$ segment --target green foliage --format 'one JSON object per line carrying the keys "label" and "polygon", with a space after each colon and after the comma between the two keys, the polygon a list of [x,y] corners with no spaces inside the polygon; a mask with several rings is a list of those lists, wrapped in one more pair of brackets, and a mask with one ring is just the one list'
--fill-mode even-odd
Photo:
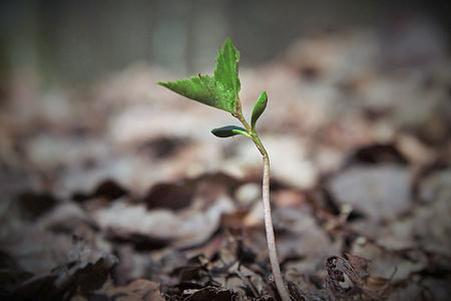
{"label": "green foliage", "polygon": [[225,127],[216,128],[211,131],[211,133],[218,137],[223,138],[225,138],[237,135],[243,135],[249,137],[249,135],[245,129],[241,127],[235,126],[223,126]]}
{"label": "green foliage", "polygon": [[179,94],[207,105],[229,112],[234,112],[235,108],[235,104],[232,100],[231,96],[224,92],[222,87],[212,77],[208,76],[198,75],[199,76],[192,77],[188,79],[180,80],[173,82],[160,82],[159,84]]}
{"label": "green foliage", "polygon": [[224,90],[233,95],[235,101],[237,101],[239,97],[239,93],[241,86],[238,74],[238,65],[240,56],[238,51],[233,44],[230,38],[227,38],[224,43],[222,47],[219,51],[217,56],[216,67],[214,73],[214,77],[217,82],[224,87]]}
{"label": "green foliage", "polygon": [[207,105],[229,112],[243,124],[244,128],[233,126],[227,126],[211,130],[215,136],[223,138],[238,135],[243,135],[251,139],[256,143],[260,143],[255,129],[256,123],[259,118],[263,113],[267,105],[268,96],[266,92],[262,92],[255,103],[253,110],[250,124],[245,120],[241,110],[241,104],[239,98],[239,94],[241,86],[239,78],[238,65],[240,57],[239,53],[230,38],[227,38],[218,52],[216,60],[216,64],[213,75],[198,75],[190,78],[169,82],[159,82],[159,84],[181,95]]}
{"label": "green foliage", "polygon": [[239,52],[228,37],[218,52],[215,71],[213,76],[200,75],[185,79],[172,82],[159,82],[159,84],[179,94],[202,103],[231,113],[235,113],[237,109],[237,104],[239,100],[240,83],[238,75]]}
{"label": "green foliage", "polygon": [[254,105],[253,112],[252,110],[251,125],[252,129],[254,129],[257,121],[259,118],[263,113],[266,108],[268,99],[266,91],[263,91],[259,96],[255,104]]}

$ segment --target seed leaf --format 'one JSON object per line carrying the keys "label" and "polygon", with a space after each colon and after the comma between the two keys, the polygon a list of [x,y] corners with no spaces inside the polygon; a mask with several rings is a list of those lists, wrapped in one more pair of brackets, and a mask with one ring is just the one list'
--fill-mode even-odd
{"label": "seed leaf", "polygon": [[249,135],[245,129],[241,127],[235,126],[223,126],[225,127],[216,128],[211,131],[211,133],[218,137],[223,138],[229,137],[237,135],[243,135],[249,137]]}
{"label": "seed leaf", "polygon": [[251,123],[252,129],[254,129],[257,121],[262,114],[266,108],[268,99],[266,91],[263,91],[259,96],[255,104],[252,112]]}

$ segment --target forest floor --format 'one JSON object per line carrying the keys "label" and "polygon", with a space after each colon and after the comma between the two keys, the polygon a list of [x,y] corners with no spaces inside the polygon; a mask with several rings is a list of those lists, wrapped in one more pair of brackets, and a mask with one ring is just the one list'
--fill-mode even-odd
{"label": "forest floor", "polygon": [[[3,105],[0,121],[0,299],[24,300],[277,300],[267,255],[260,197],[261,159],[249,140],[238,138],[219,140],[210,134],[210,129],[230,123],[233,119],[222,112],[186,100],[157,86],[156,81],[176,78],[163,69],[137,64],[81,90],[55,90],[29,98],[24,83],[13,89],[17,99]],[[246,113],[262,89],[268,91],[269,105],[258,126],[272,159],[271,194],[277,242],[282,269],[293,300],[449,300],[451,292],[451,60],[444,50],[431,44],[399,56],[404,41],[383,41],[375,33],[342,31],[306,37],[278,58],[264,65],[241,70],[243,107]]]}

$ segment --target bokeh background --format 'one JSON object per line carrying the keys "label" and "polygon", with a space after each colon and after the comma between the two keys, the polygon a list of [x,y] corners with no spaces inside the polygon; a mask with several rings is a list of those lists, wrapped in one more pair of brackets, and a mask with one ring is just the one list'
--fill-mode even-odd
{"label": "bokeh background", "polygon": [[[132,4],[121,1],[94,1],[81,5],[75,1],[1,1],[1,24],[2,66],[6,65],[11,71],[26,70],[34,73],[42,82],[53,84],[87,82],[137,62],[142,62],[167,68],[178,73],[189,73],[209,68],[217,48],[226,36],[231,36],[241,48],[244,66],[252,66],[266,62],[280,55],[298,39],[313,32],[328,31],[347,28],[375,30],[385,47],[393,47],[415,37],[417,47],[445,47],[448,42],[451,10],[447,1],[327,1],[228,1],[224,0],[210,1],[136,1]],[[409,48],[404,55],[416,49]],[[424,45],[438,42],[440,45]]]}
{"label": "bokeh background", "polygon": [[[37,294],[53,299],[76,294],[88,298],[94,289],[79,279],[91,279],[98,290],[109,276],[114,282],[96,293],[110,296],[115,293],[133,294],[128,282],[141,279],[142,293],[158,289],[170,300],[179,300],[196,294],[209,285],[187,272],[179,277],[178,271],[202,264],[191,258],[200,253],[206,257],[210,267],[247,258],[242,271],[256,285],[252,295],[232,271],[211,275],[216,284],[208,293],[221,289],[242,296],[275,296],[265,272],[266,257],[260,198],[261,160],[251,143],[238,137],[219,141],[209,133],[210,129],[235,122],[225,113],[185,99],[155,84],[159,82],[212,71],[216,52],[226,37],[231,37],[241,53],[241,99],[247,117],[260,91],[267,90],[270,103],[258,126],[272,159],[272,195],[278,246],[285,277],[299,287],[298,297],[338,298],[338,292],[326,289],[323,283],[335,281],[325,266],[326,259],[348,253],[368,258],[372,265],[358,284],[380,296],[390,294],[390,300],[448,300],[451,263],[451,167],[451,5],[446,1],[334,1],[200,0],[196,1],[156,0],[118,1],[21,0],[0,2],[0,267],[7,277],[0,279],[0,297]],[[31,276],[42,276],[42,282],[34,283]],[[186,291],[177,284],[191,282]]]}

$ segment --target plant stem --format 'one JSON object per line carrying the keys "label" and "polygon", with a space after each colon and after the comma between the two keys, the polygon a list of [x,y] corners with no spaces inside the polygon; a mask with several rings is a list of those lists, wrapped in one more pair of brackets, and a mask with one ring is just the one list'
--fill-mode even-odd
{"label": "plant stem", "polygon": [[243,115],[240,108],[238,112],[232,115],[235,117],[242,123],[250,135],[252,140],[261,154],[263,159],[263,169],[262,192],[262,196],[264,211],[264,218],[266,237],[268,249],[271,268],[277,289],[282,301],[289,301],[291,300],[287,289],[284,284],[281,272],[277,253],[274,230],[272,219],[270,199],[270,161],[269,156],[256,131],[249,126]]}
{"label": "plant stem", "polygon": [[262,195],[264,210],[264,215],[266,234],[267,241],[269,253],[270,262],[276,285],[278,291],[280,296],[283,301],[289,301],[290,299],[289,294],[284,284],[280,269],[277,253],[276,246],[275,238],[272,220],[270,198],[270,161],[268,155],[263,156],[263,176],[262,191]]}

